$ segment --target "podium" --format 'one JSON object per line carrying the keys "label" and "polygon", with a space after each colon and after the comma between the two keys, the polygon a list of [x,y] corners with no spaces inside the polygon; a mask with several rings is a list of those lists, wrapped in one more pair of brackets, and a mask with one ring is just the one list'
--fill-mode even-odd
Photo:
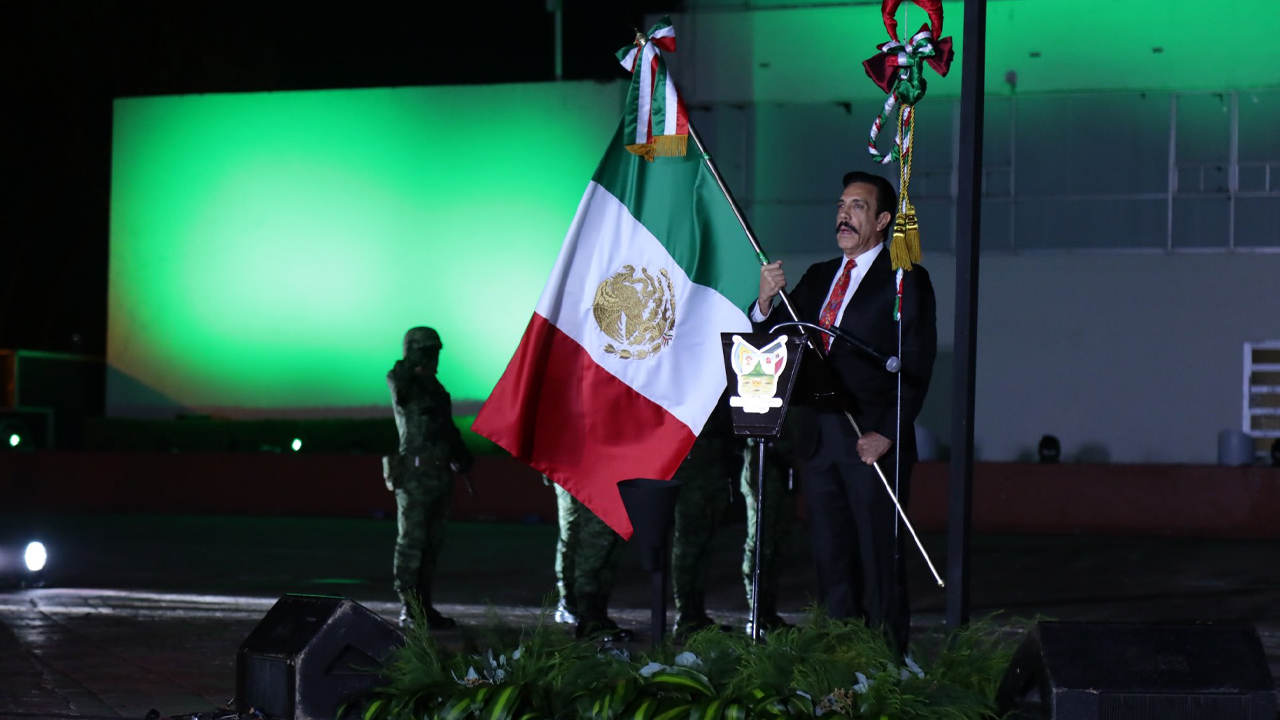
{"label": "podium", "polygon": [[[780,437],[795,385],[803,353],[804,341],[802,337],[765,333],[721,333],[728,384],[726,396],[734,435],[756,439],[755,465],[757,518],[763,518],[766,440]],[[756,558],[752,581],[753,585],[750,628],[753,640],[760,640],[759,605],[760,569],[762,562],[761,529],[766,523],[757,520],[754,541]]]}

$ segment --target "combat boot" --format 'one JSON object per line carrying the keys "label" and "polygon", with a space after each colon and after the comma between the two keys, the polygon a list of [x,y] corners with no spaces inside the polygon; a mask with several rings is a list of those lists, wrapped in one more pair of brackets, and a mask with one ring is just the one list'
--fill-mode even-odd
{"label": "combat boot", "polygon": [[[771,602],[762,602],[758,608],[761,636],[767,636],[770,632],[781,629],[791,628],[795,627],[779,616],[776,611],[776,606]],[[745,628],[748,635],[753,635],[753,627],[752,622],[748,621]]]}
{"label": "combat boot", "polygon": [[577,614],[577,604],[576,600],[571,593],[566,590],[563,583],[558,582],[557,586],[559,597],[553,616],[554,622],[562,624],[572,624],[576,625],[578,621]]}
{"label": "combat boot", "polygon": [[450,630],[458,628],[458,623],[451,618],[444,616],[431,605],[429,596],[425,596],[412,590],[401,592],[401,598],[403,603],[399,617],[399,623],[402,629],[408,631],[414,627],[415,621],[411,608],[412,603],[410,598],[411,592],[415,598],[422,609],[429,630]]}
{"label": "combat boot", "polygon": [[672,633],[675,638],[684,638],[707,628],[715,627],[723,632],[729,632],[733,630],[731,626],[718,623],[707,615],[705,611],[705,595],[701,593],[694,593],[689,597],[687,602],[677,609],[675,622]]}
{"label": "combat boot", "polygon": [[606,613],[607,599],[603,596],[592,594],[578,595],[578,612],[575,633],[575,638],[593,638],[608,642],[628,642],[634,640],[634,633],[617,625]]}

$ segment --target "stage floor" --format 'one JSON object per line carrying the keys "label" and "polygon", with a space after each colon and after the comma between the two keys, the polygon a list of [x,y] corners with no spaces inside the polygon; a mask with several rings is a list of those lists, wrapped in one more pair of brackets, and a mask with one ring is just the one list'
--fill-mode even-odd
{"label": "stage floor", "polygon": [[[163,716],[212,710],[231,701],[235,690],[234,665],[237,646],[283,592],[347,595],[393,620],[398,609],[391,588],[390,556],[396,528],[391,520],[183,516],[0,516],[6,535],[23,526],[38,534],[51,550],[49,581],[45,589],[0,591],[0,718],[143,717],[153,708]],[[1121,621],[1233,621],[1259,627],[1274,676],[1280,673],[1280,542],[1141,537],[978,535],[972,545],[972,604],[975,618],[1001,610],[1004,617],[1041,615],[1060,620]],[[480,623],[491,606],[513,623],[531,622],[554,585],[552,566],[556,528],[547,524],[451,524],[438,582],[437,606],[465,623]],[[744,525],[725,527],[715,543],[708,605],[717,618],[741,626],[747,613],[739,572]],[[639,648],[647,645],[649,576],[638,568],[636,548],[628,548],[613,600],[615,618],[640,632]],[[796,620],[808,601],[814,579],[805,539],[797,534],[782,581],[784,615]],[[940,625],[946,601],[913,551],[910,557],[915,633]],[[924,539],[940,569],[946,564],[945,537],[927,534]]]}

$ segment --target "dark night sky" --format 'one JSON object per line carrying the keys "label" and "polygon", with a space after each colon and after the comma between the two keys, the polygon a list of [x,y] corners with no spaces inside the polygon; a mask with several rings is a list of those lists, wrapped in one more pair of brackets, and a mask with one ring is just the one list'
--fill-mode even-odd
{"label": "dark night sky", "polygon": [[[554,23],[545,1],[440,3],[367,1],[334,6],[334,12],[324,12],[322,3],[156,2],[101,1],[59,2],[24,1],[7,3],[0,17],[5,111],[0,130],[0,179],[0,347],[103,354],[106,342],[106,279],[112,97],[143,95],[538,81],[554,79]],[[675,9],[678,3],[647,0],[565,0],[564,69],[566,79],[614,79],[623,73],[613,56],[648,13]]]}

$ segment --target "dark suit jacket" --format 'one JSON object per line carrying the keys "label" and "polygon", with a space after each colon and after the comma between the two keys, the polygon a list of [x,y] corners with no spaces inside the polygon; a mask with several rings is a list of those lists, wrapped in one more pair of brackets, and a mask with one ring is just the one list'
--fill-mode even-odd
{"label": "dark suit jacket", "polygon": [[[898,326],[893,317],[896,289],[889,251],[887,246],[880,251],[849,302],[838,327],[886,356],[898,355],[902,363],[902,450],[904,460],[915,458],[915,437],[913,424],[920,411],[928,389],[936,353],[936,302],[928,272],[918,265],[905,273],[902,318],[902,348],[898,350]],[[864,433],[873,431],[897,442],[897,375],[887,372],[882,364],[845,342],[835,340],[828,355],[835,377],[853,399],[855,417]],[[796,390],[801,407],[796,408],[797,449],[802,459],[812,456],[816,449],[816,413],[839,412],[834,396],[823,396],[829,382],[820,371],[820,361],[810,353],[801,364],[802,386]],[[810,266],[789,296],[801,320],[817,324],[827,292],[845,260],[844,256]],[[785,318],[785,310],[775,309],[756,329],[762,332]],[[848,453],[856,459],[855,448],[848,448]],[[806,397],[811,398],[818,396],[804,407]]]}

